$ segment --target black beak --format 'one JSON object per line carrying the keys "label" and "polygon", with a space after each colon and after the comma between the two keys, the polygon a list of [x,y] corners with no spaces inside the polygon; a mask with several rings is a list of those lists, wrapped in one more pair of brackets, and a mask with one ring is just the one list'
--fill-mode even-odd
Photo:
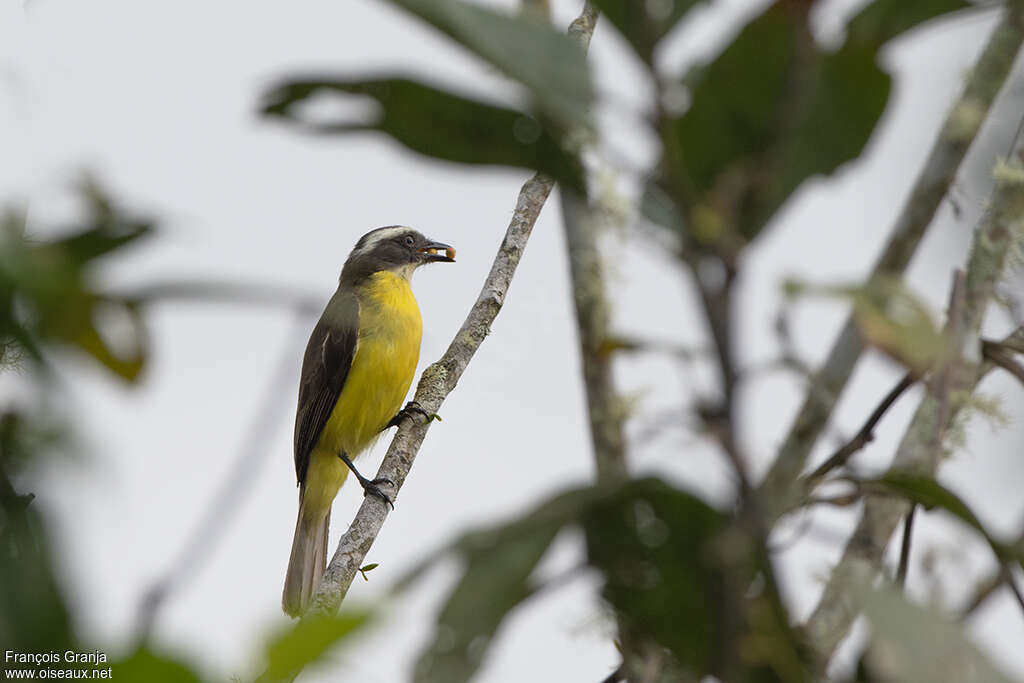
{"label": "black beak", "polygon": [[430,242],[418,250],[424,263],[437,262],[455,262],[455,254],[456,252],[454,248],[446,244],[438,242]]}

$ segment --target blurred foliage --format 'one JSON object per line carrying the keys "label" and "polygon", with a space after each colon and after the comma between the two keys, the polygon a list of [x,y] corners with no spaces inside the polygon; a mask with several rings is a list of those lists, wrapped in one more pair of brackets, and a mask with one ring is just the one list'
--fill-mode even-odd
{"label": "blurred foliage", "polygon": [[0,641],[5,648],[25,652],[48,652],[54,649],[61,651],[74,643],[74,634],[63,591],[55,574],[54,553],[49,535],[41,519],[31,505],[34,496],[30,494],[17,494],[7,476],[6,449],[0,453]]}
{"label": "blurred foliage", "polygon": [[[651,221],[682,237],[686,248],[734,256],[753,240],[806,179],[832,173],[862,153],[888,101],[892,78],[877,64],[884,43],[931,19],[968,6],[960,0],[873,0],[852,17],[840,45],[826,48],[814,39],[807,20],[818,3],[807,0],[777,0],[755,17],[708,62],[681,76],[658,73],[656,56],[663,42],[701,3],[694,0],[596,0],[610,24],[632,48],[654,84],[671,80],[672,96],[656,103],[651,131],[659,140],[660,158],[646,189],[642,209]],[[622,627],[669,652],[676,665],[694,677],[710,675],[724,681],[806,681],[817,667],[779,594],[763,531],[752,521],[657,479],[637,479],[582,488],[561,494],[506,524],[466,535],[410,573],[416,576],[446,554],[462,561],[462,574],[444,604],[434,633],[413,673],[417,683],[468,681],[478,672],[508,614],[540,590],[558,583],[537,579],[537,567],[561,531],[581,531],[586,543],[585,567],[602,579],[602,595]],[[521,106],[502,106],[411,78],[356,75],[287,78],[265,95],[261,113],[325,134],[380,132],[422,155],[450,162],[540,170],[581,193],[587,185],[579,147],[595,133],[591,111],[597,103],[581,46],[543,22],[544,9],[512,14],[461,0],[390,0],[505,76],[525,95]],[[25,216],[10,212],[0,226],[0,368],[45,367],[44,348],[59,346],[78,349],[115,377],[137,381],[149,353],[140,302],[103,291],[97,270],[153,233],[153,222],[126,216],[93,184],[82,187],[87,209],[83,222],[44,240],[26,234]],[[38,652],[82,645],[59,581],[48,533],[31,506],[32,496],[15,491],[8,474],[38,450],[46,425],[27,413],[11,410],[0,425],[0,640],[21,650]],[[850,594],[864,606],[875,630],[866,667],[894,680],[936,680],[968,661],[975,671],[993,672],[957,629],[883,589]],[[861,330],[869,343],[923,374],[945,351],[943,339],[924,304],[896,283],[880,281],[826,293],[851,298]],[[266,648],[267,680],[288,678],[360,629],[367,615],[304,619],[273,639]],[[1021,561],[1021,548],[993,540],[963,501],[929,477],[892,472],[858,485],[949,512],[986,537],[1001,561]],[[195,666],[156,654],[148,644],[114,664],[115,679],[129,681],[199,681]],[[373,100],[372,119],[314,120],[302,106],[322,94]]]}
{"label": "blurred foliage", "polygon": [[590,107],[593,97],[590,75],[583,51],[571,39],[548,24],[528,14],[512,15],[483,6],[458,0],[389,0],[395,5],[422,19],[483,60],[526,88],[541,118],[549,119],[564,130],[590,126]]}
{"label": "blurred foliage", "polygon": [[[61,230],[58,237],[40,240],[27,234],[23,215],[9,212],[0,227],[0,343],[5,359],[27,357],[38,363],[43,363],[42,348],[50,344],[69,346],[85,353],[123,379],[135,381],[143,367],[147,351],[147,339],[137,304],[102,291],[97,282],[97,269],[101,262],[119,255],[128,247],[152,233],[151,221],[128,217],[117,211],[109,198],[93,183],[87,182],[81,187],[87,213],[84,223]],[[118,316],[128,321],[130,329],[127,334],[116,326]]]}
{"label": "blurred foliage", "polygon": [[700,4],[699,0],[675,0],[667,2],[650,2],[644,3],[633,0],[596,0],[593,4],[600,8],[602,15],[610,21],[646,63],[651,65],[655,48],[662,39],[669,34],[682,17],[693,7]]}
{"label": "blurred foliage", "polygon": [[880,276],[858,286],[835,286],[810,284],[791,279],[784,283],[784,291],[789,298],[812,296],[835,297],[849,300],[852,304],[854,319],[865,342],[891,358],[919,377],[940,365],[951,355],[950,341],[937,325],[930,307],[903,282],[895,278]]}
{"label": "blurred foliage", "polygon": [[1011,679],[996,668],[966,634],[961,626],[950,621],[948,617],[933,607],[921,607],[908,600],[902,593],[890,588],[861,588],[863,611],[873,635],[863,663],[869,674],[867,680],[884,681],[899,681],[903,683],[933,683],[937,681],[956,681],[960,683],[1010,683]]}
{"label": "blurred foliage", "polygon": [[[709,674],[739,681],[807,681],[806,649],[789,625],[765,551],[725,515],[691,494],[654,479],[641,479],[610,485],[598,485],[561,494],[513,522],[465,536],[448,549],[463,562],[463,573],[441,612],[434,637],[419,659],[414,679],[419,683],[468,681],[482,663],[495,632],[509,612],[544,585],[533,582],[533,572],[558,532],[568,528],[583,529],[587,543],[587,564],[604,578],[603,596],[625,620],[629,629],[666,647],[687,670],[699,676]],[[425,564],[410,572],[411,578],[421,575]]]}
{"label": "blurred foliage", "polygon": [[688,216],[688,236],[700,243],[734,249],[755,237],[787,199],[808,177],[831,173],[860,154],[872,134],[888,100],[891,78],[877,66],[877,52],[884,42],[926,20],[966,5],[962,2],[908,2],[904,0],[875,0],[850,21],[848,39],[836,50],[823,48],[812,36],[807,20],[814,3],[804,0],[787,0],[773,3],[755,19],[708,65],[694,69],[684,79],[692,104],[680,115],[667,112],[673,134],[666,139],[660,186],[683,207],[678,213]]}
{"label": "blurred foliage", "polygon": [[1024,564],[1024,547],[1020,543],[1014,544],[1005,543],[994,538],[976,515],[960,497],[933,478],[908,470],[894,469],[877,478],[857,480],[859,485],[869,490],[905,499],[922,506],[927,510],[938,509],[949,513],[973,530],[988,543],[994,554],[1000,561]]}
{"label": "blurred foliage", "polygon": [[497,164],[539,170],[575,188],[582,188],[582,168],[574,155],[566,153],[559,144],[557,134],[528,114],[479,102],[404,78],[388,78],[361,81],[333,79],[290,79],[266,95],[262,109],[263,114],[299,122],[303,120],[296,106],[319,94],[332,93],[373,98],[379,105],[379,116],[372,122],[340,120],[304,124],[306,128],[324,134],[374,130],[385,133],[412,150],[439,159],[470,164]]}
{"label": "blurred foliage", "polygon": [[150,683],[199,683],[202,679],[186,664],[166,656],[156,654],[151,650],[143,647],[126,657],[112,663],[111,680],[120,681],[136,681]]}
{"label": "blurred foliage", "polygon": [[266,648],[267,668],[260,680],[279,680],[298,673],[304,666],[318,659],[335,644],[367,623],[368,614],[344,614],[339,616],[312,615],[304,618],[271,640]]}

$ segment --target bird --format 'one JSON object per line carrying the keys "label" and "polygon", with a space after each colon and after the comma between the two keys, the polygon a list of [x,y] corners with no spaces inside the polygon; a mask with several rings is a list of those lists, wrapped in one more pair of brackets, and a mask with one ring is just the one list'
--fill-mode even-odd
{"label": "bird", "polygon": [[300,616],[308,607],[325,570],[329,525],[332,502],[351,469],[367,495],[374,495],[391,505],[391,500],[378,486],[393,483],[385,479],[366,479],[351,462],[374,443],[383,431],[415,413],[425,413],[414,401],[402,408],[418,363],[422,329],[421,313],[410,286],[415,269],[427,263],[455,261],[455,248],[436,241],[407,226],[393,225],[372,230],[361,237],[344,263],[337,288],[311,333],[303,358],[294,433],[294,461],[299,493],[299,507],[282,598],[283,611],[293,617]]}

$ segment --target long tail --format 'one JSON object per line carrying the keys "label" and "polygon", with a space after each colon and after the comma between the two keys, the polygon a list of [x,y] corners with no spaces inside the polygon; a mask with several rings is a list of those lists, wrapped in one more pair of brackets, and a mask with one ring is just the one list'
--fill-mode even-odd
{"label": "long tail", "polygon": [[282,600],[283,610],[292,617],[298,617],[306,610],[319,584],[325,570],[330,516],[330,505],[324,515],[310,514],[303,504],[305,485],[300,488],[300,502],[289,563],[286,574]]}

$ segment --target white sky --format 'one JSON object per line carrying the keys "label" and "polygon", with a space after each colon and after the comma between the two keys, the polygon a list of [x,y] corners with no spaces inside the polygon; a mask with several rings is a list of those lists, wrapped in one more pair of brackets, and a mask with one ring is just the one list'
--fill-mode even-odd
{"label": "white sky", "polygon": [[[421,270],[414,283],[425,320],[421,367],[440,356],[478,292],[525,173],[454,167],[413,157],[383,137],[312,140],[255,118],[257,96],[278,77],[299,70],[344,69],[347,73],[400,68],[507,98],[509,86],[422,26],[380,2],[174,2],[0,0],[0,201],[28,201],[35,228],[69,215],[69,186],[79,170],[90,169],[129,206],[163,218],[160,235],[109,273],[112,282],[207,278],[283,284],[327,301],[344,258],[357,238],[372,227],[403,222],[458,247],[459,264]],[[58,526],[66,575],[87,637],[113,654],[128,643],[141,591],[174,559],[229,468],[281,354],[292,354],[295,368],[267,461],[216,551],[168,605],[155,631],[158,644],[197,660],[212,677],[251,676],[253,655],[268,633],[285,623],[278,604],[297,503],[291,453],[292,406],[304,339],[295,338],[291,314],[235,306],[168,304],[153,310],[153,358],[141,388],[125,388],[83,364],[60,362],[88,455],[26,484]],[[408,595],[386,602],[387,587],[405,568],[469,526],[515,514],[560,488],[586,482],[592,474],[557,204],[552,200],[541,217],[503,312],[431,431],[405,489],[367,561],[381,563],[368,584],[357,579],[349,600],[384,608],[377,627],[311,681],[356,678],[367,683],[403,680],[429,629],[452,568],[432,574]],[[742,359],[767,360],[777,351],[771,328],[782,275],[834,281],[863,276],[991,23],[977,17],[933,27],[899,43],[885,58],[899,75],[882,128],[863,159],[832,180],[809,183],[750,255],[742,285]],[[478,681],[529,681],[539,660],[552,680],[600,681],[617,663],[590,576],[536,601],[510,619]],[[684,278],[649,243],[624,235],[612,263],[617,327],[630,333],[696,345],[704,340],[700,319]],[[983,390],[1005,396],[1012,427],[998,432],[973,424],[969,449],[944,468],[941,479],[966,496],[996,531],[1011,531],[1024,516],[1019,484],[1023,479],[1020,388],[1001,377],[986,382]],[[984,198],[983,179],[995,153],[1005,148],[1024,91],[1018,86],[957,193],[965,216],[958,222],[947,205],[911,271],[911,282],[939,310]],[[920,527],[910,587],[918,597],[960,600],[992,565],[983,548],[962,529],[927,515]],[[622,44],[601,24],[591,46],[601,90],[618,104],[603,117],[617,153],[634,161],[646,159],[650,148],[631,115],[645,92]],[[815,516],[814,531],[779,559],[797,618],[807,615],[854,515],[834,511]],[[659,471],[716,499],[728,488],[723,466],[709,447],[670,430],[633,453],[636,470]],[[761,472],[787,428],[801,394],[796,379],[775,375],[751,384],[743,409],[743,440]],[[622,389],[640,399],[633,434],[707,384],[709,373],[685,374],[662,358],[622,361]],[[1024,616],[1002,595],[972,622],[972,632],[1004,667],[1024,676]],[[838,414],[842,433],[851,434],[899,374],[884,360],[872,357],[860,367]],[[664,56],[672,62],[703,53],[751,3],[733,0],[697,19]],[[838,304],[801,306],[795,332],[807,359],[820,360],[843,316]],[[881,424],[877,441],[857,459],[865,465],[883,467],[914,406],[906,397]],[[347,486],[335,503],[332,544],[357,507],[361,491]],[[580,540],[566,537],[545,564],[545,572],[572,564]],[[929,553],[944,560],[931,576],[921,566]],[[555,6],[564,24],[577,4],[560,0]],[[362,462],[374,471],[387,441]],[[990,319],[992,333],[1006,329],[1005,315]],[[837,14],[821,13],[824,26],[835,26]]]}

